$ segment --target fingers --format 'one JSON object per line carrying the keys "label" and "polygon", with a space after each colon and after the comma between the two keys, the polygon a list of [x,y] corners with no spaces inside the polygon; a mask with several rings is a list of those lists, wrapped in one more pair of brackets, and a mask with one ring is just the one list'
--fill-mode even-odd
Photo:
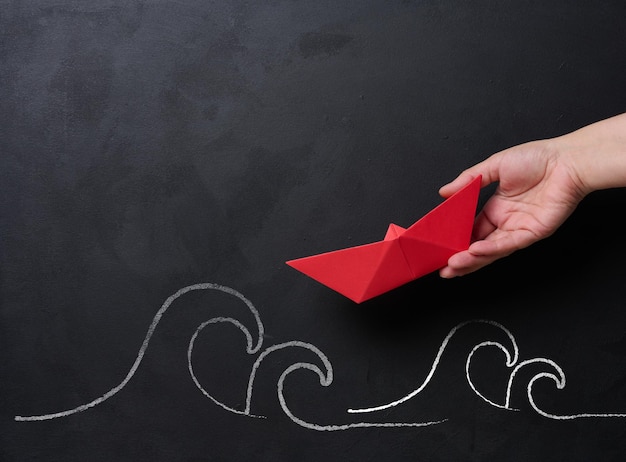
{"label": "fingers", "polygon": [[447,279],[466,275],[484,267],[498,259],[498,257],[490,256],[479,256],[473,255],[468,251],[464,251],[456,254],[451,257],[447,265],[439,270],[440,277]]}
{"label": "fingers", "polygon": [[459,252],[451,256],[448,261],[446,266],[440,269],[439,273],[442,278],[451,278],[468,274],[478,270],[490,264],[499,259],[510,255],[514,252],[523,248],[527,247],[536,240],[531,233],[526,231],[508,232],[499,232],[496,230],[485,239],[476,241],[471,244],[467,250]]}
{"label": "fingers", "polygon": [[498,241],[483,241],[474,242],[467,250],[457,253],[450,257],[447,266],[440,269],[439,273],[442,278],[451,278],[466,275],[484,267],[503,257],[511,254],[515,249],[508,251],[504,250]]}
{"label": "fingers", "polygon": [[[454,194],[472,181],[479,174],[473,174],[468,171],[464,171],[456,178],[451,182],[443,186],[439,189],[439,193],[441,197],[447,198]],[[485,185],[483,178],[481,187]]]}
{"label": "fingers", "polygon": [[465,170],[452,181],[439,189],[439,194],[445,198],[449,197],[478,176],[482,174],[482,182],[481,187],[484,187],[494,182],[499,181],[499,170],[501,155],[498,153],[491,156],[485,160]]}

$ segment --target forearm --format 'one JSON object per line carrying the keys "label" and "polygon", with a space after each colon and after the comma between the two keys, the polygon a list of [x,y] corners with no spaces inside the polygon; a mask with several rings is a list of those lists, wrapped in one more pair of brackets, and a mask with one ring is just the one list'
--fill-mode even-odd
{"label": "forearm", "polygon": [[553,146],[572,169],[581,190],[585,195],[593,191],[598,190],[619,187],[626,187],[626,113],[591,124],[576,131],[552,140]]}

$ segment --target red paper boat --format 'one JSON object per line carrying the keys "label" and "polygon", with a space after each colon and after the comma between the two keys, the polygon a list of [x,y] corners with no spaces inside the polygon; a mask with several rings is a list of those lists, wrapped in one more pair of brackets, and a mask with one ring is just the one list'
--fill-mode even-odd
{"label": "red paper boat", "polygon": [[372,243],[288,261],[287,264],[357,303],[367,300],[398,287],[432,272],[446,265],[450,256],[469,247],[481,183],[480,175],[470,183],[428,213],[407,229],[394,224],[390,224],[384,240]]}

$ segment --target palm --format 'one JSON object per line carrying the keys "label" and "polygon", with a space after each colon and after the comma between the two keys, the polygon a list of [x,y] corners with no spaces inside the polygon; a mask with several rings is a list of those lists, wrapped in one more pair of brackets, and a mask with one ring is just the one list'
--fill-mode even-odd
{"label": "palm", "polygon": [[467,170],[454,182],[453,190],[469,178],[481,174],[487,184],[498,181],[498,187],[476,218],[470,248],[451,257],[448,263],[449,268],[444,268],[440,274],[466,274],[510,254],[552,234],[569,216],[583,196],[577,188],[570,169],[558,157],[547,154],[540,142],[532,142],[505,150],[495,155]]}
{"label": "palm", "polygon": [[529,144],[503,157],[498,168],[500,181],[497,190],[487,203],[477,218],[473,240],[491,240],[506,239],[501,244],[511,251],[524,247],[535,241],[548,237],[573,211],[580,199],[570,175],[566,168],[550,158],[541,155],[533,144]]}

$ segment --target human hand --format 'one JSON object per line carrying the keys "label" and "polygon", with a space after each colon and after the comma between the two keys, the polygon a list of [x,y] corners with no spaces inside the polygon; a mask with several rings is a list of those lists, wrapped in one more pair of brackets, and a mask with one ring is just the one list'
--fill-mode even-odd
{"label": "human hand", "polygon": [[471,244],[468,249],[450,257],[448,264],[439,271],[441,277],[448,278],[468,274],[514,252],[549,236],[567,219],[587,193],[569,156],[561,154],[554,140],[540,140],[518,145],[495,154],[461,173],[456,179],[441,188],[439,192],[446,199],[478,175],[482,175],[482,187],[499,182],[494,194],[490,197],[476,218],[474,225]]}
{"label": "human hand", "polygon": [[472,241],[468,249],[451,256],[446,266],[440,269],[441,277],[448,278],[468,274],[551,235],[570,215],[582,199],[592,191],[626,186],[626,112],[594,123],[562,136],[525,143],[499,152],[463,172],[450,183],[440,188],[440,194],[445,198],[449,197],[477,176],[482,174],[482,187],[498,181],[497,188],[476,218],[473,230]]}

